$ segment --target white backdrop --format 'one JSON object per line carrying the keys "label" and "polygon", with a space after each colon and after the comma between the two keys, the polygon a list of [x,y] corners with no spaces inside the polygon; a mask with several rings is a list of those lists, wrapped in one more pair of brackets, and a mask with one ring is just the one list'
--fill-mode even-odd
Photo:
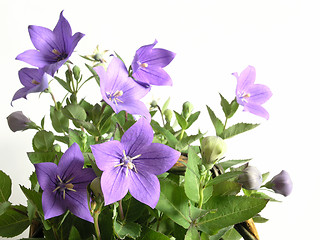
{"label": "white backdrop", "polygon": [[[229,100],[233,99],[236,81],[231,72],[240,72],[248,65],[256,66],[257,76],[256,82],[268,85],[273,93],[273,97],[264,105],[271,115],[268,121],[245,112],[239,111],[234,118],[238,121],[261,123],[259,127],[251,132],[227,140],[228,148],[227,158],[253,158],[252,164],[256,166],[263,172],[270,171],[272,176],[284,169],[290,173],[294,184],[293,194],[286,198],[278,196],[282,203],[269,203],[261,215],[271,220],[264,224],[257,224],[258,231],[262,239],[316,239],[317,234],[319,209],[318,204],[319,194],[318,185],[319,139],[318,88],[320,61],[320,16],[317,1],[301,0],[258,0],[202,1],[198,0],[126,1],[31,1],[1,0],[0,5],[1,49],[0,65],[2,90],[0,96],[1,107],[0,124],[1,133],[0,137],[1,169],[12,177],[13,185],[13,192],[10,200],[15,204],[25,204],[26,201],[20,189],[19,184],[29,187],[27,180],[34,168],[27,158],[26,152],[32,151],[31,141],[35,131],[12,133],[7,126],[6,118],[11,112],[21,110],[34,121],[39,124],[42,116],[46,114],[46,127],[50,124],[49,110],[48,106],[53,103],[48,94],[30,94],[27,101],[21,98],[10,107],[10,102],[15,91],[21,87],[17,73],[20,68],[28,66],[27,64],[14,60],[18,54],[28,49],[33,49],[27,30],[28,25],[39,25],[53,29],[58,20],[60,11],[64,9],[64,15],[70,23],[74,33],[78,31],[87,34],[79,43],[71,59],[76,63],[80,63],[77,54],[91,54],[98,43],[101,49],[112,49],[118,52],[129,66],[135,53],[140,46],[152,43],[156,38],[159,42],[157,47],[165,48],[177,53],[176,57],[166,70],[173,79],[173,87],[153,87],[151,94],[144,100],[147,104],[152,98],[158,99],[161,104],[171,95],[171,108],[180,111],[182,103],[187,100],[193,103],[195,109],[202,111],[197,128],[210,134],[215,133],[204,105],[208,105],[222,117],[219,102],[219,91]],[[93,81],[81,94],[91,101],[100,101],[100,92]],[[59,100],[60,87],[53,83],[52,88]]]}

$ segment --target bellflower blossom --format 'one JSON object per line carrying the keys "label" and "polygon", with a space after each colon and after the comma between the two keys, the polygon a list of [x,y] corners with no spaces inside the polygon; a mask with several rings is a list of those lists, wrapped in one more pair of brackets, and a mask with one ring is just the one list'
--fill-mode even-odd
{"label": "bellflower blossom", "polygon": [[137,50],[131,65],[133,72],[132,76],[136,79],[135,80],[145,86],[153,85],[157,85],[161,86],[166,85],[172,86],[172,81],[170,77],[162,68],[166,67],[175,57],[175,53],[167,50],[153,47],[157,44],[157,39],[153,44],[147,45],[141,47]]}
{"label": "bellflower blossom", "polygon": [[160,195],[160,186],[158,178],[155,176],[165,172],[171,168],[177,161],[181,153],[167,146],[159,143],[152,143],[153,137],[153,131],[151,126],[145,119],[141,118],[130,128],[123,135],[121,141],[111,141],[91,146],[92,152],[95,158],[98,168],[103,171],[101,178],[101,186],[106,206],[123,198],[129,191],[134,198],[143,203],[149,205],[152,209],[157,205]]}
{"label": "bellflower blossom", "polygon": [[243,106],[244,108],[243,110],[264,118],[267,119],[269,118],[269,114],[261,105],[267,101],[272,95],[271,91],[267,86],[260,84],[254,84],[256,76],[256,72],[254,66],[249,66],[241,72],[240,76],[236,73],[231,74],[237,78],[236,97],[238,104]]}
{"label": "bellflower blossom", "polygon": [[7,121],[10,129],[14,132],[19,131],[23,131],[27,129],[28,129],[28,124],[31,123],[31,120],[25,116],[22,112],[23,111],[17,111],[12,113],[7,117]]}
{"label": "bellflower blossom", "polygon": [[16,100],[20,98],[26,98],[26,96],[30,93],[41,92],[48,88],[48,77],[49,75],[44,72],[43,69],[27,68],[22,68],[18,73],[20,81],[24,87],[18,90],[14,95],[12,101]]}
{"label": "bellflower blossom", "polygon": [[45,69],[44,71],[54,77],[55,72],[68,60],[80,40],[84,35],[84,34],[78,32],[72,35],[72,31],[69,23],[64,17],[62,11],[58,22],[53,31],[47,28],[39,26],[32,25],[28,27],[30,37],[32,42],[36,49],[37,50],[28,50],[18,55],[15,59],[23,61],[37,67]]}
{"label": "bellflower blossom", "polygon": [[282,170],[282,171],[271,179],[265,186],[272,189],[277,193],[281,194],[286,197],[287,196],[291,194],[293,188],[293,184],[291,179],[289,173],[284,170]]}
{"label": "bellflower blossom", "polygon": [[99,66],[94,68],[98,75],[100,79],[100,88],[102,96],[106,103],[110,105],[115,112],[118,113],[123,110],[131,114],[136,114],[141,115],[148,119],[151,119],[150,113],[144,103],[139,100],[149,92],[150,88],[146,88],[137,83],[131,78],[128,76],[128,72],[123,62],[118,58],[114,57],[108,67],[106,72],[103,66]]}
{"label": "bellflower blossom", "polygon": [[96,176],[94,172],[91,168],[87,168],[83,169],[84,159],[79,146],[75,142],[62,156],[58,165],[51,162],[46,162],[35,164],[36,173],[40,185],[43,190],[42,199],[42,205],[44,213],[44,218],[46,219],[61,215],[67,210],[69,210],[78,217],[88,221],[93,222],[93,219],[88,208],[87,191],[87,187]]}

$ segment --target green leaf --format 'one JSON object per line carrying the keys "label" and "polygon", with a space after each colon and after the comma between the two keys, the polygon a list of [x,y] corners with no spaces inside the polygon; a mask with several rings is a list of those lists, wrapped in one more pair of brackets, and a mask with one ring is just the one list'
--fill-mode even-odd
{"label": "green leaf", "polygon": [[33,190],[28,189],[21,185],[20,186],[20,187],[24,194],[27,198],[37,210],[41,215],[43,215],[42,210],[42,196],[40,192],[37,192]]}
{"label": "green leaf", "polygon": [[163,113],[166,109],[167,109],[170,102],[170,97],[169,97],[164,104],[161,110],[162,110]]}
{"label": "green leaf", "polygon": [[150,123],[153,129],[156,133],[160,133],[167,139],[168,143],[169,146],[173,148],[179,143],[175,136],[166,129],[161,127],[157,121],[151,120],[151,123]]}
{"label": "green leaf", "polygon": [[142,232],[143,236],[141,240],[169,240],[171,239],[167,236],[159,232],[153,230],[149,228],[144,228]]}
{"label": "green leaf", "polygon": [[219,93],[221,100],[220,104],[227,119],[228,117],[229,119],[229,115],[231,111],[231,107],[228,101]]}
{"label": "green leaf", "polygon": [[0,216],[4,213],[5,213],[9,206],[10,208],[11,204],[11,203],[7,201],[3,202],[1,202],[0,205]]}
{"label": "green leaf", "polygon": [[174,110],[175,115],[179,125],[180,125],[181,128],[185,130],[186,129],[187,129],[188,124],[185,118],[181,115],[175,111]]}
{"label": "green leaf", "polygon": [[59,153],[55,152],[28,152],[27,154],[29,159],[32,164],[35,164],[45,162],[54,162],[55,159],[60,159],[62,155],[62,154],[60,151]]}
{"label": "green leaf", "polygon": [[100,86],[100,79],[96,72],[95,71],[90,65],[86,64],[85,65],[95,78],[96,81],[99,86]]}
{"label": "green leaf", "polygon": [[12,182],[9,176],[4,173],[4,172],[0,170],[0,202],[3,203],[7,201],[8,201],[9,197],[10,197],[11,193]]}
{"label": "green leaf", "polygon": [[207,185],[207,187],[215,184],[219,184],[219,183],[233,179],[237,177],[241,174],[243,173],[240,171],[233,171],[231,172],[227,172],[223,174],[219,175],[216,177],[212,179],[211,179]]}
{"label": "green leaf", "polygon": [[259,215],[257,215],[252,218],[255,223],[264,223],[268,221],[269,221],[269,219],[262,217],[258,214]]}
{"label": "green leaf", "polygon": [[52,125],[56,132],[61,133],[68,132],[69,124],[69,119],[60,111],[56,110],[56,108],[52,106],[50,106],[50,116],[52,123]]}
{"label": "green leaf", "polygon": [[185,236],[184,240],[200,240],[200,234],[195,226],[190,226],[190,227],[187,232]]}
{"label": "green leaf", "polygon": [[236,112],[239,106],[238,102],[237,102],[236,98],[231,102],[230,107],[230,112],[228,116],[228,118],[231,118]]}
{"label": "green leaf", "polygon": [[81,239],[81,236],[77,229],[73,226],[72,226],[69,236],[68,240],[76,240]]}
{"label": "green leaf", "polygon": [[70,87],[67,82],[60,78],[56,76],[54,77],[59,83],[59,84],[69,92],[72,93],[72,91]]}
{"label": "green leaf", "polygon": [[241,184],[240,184],[236,182],[229,181],[226,181],[213,185],[213,192],[212,196],[222,196],[231,195],[235,195],[241,191]]}
{"label": "green leaf", "polygon": [[188,159],[187,166],[185,174],[185,180],[184,189],[187,197],[194,202],[198,203],[200,198],[199,190],[200,182],[200,175],[199,171],[198,164],[200,164],[201,160],[197,155],[192,148],[189,148],[188,155]]}
{"label": "green leaf", "polygon": [[210,235],[214,234],[218,230],[235,224],[246,220],[254,216],[262,210],[266,205],[268,201],[263,199],[254,198],[243,196],[221,196],[217,197],[211,197],[207,203],[203,205],[203,209],[217,209],[217,212],[208,214],[199,220],[197,224],[198,228],[203,231]]}
{"label": "green leaf", "polygon": [[223,133],[224,129],[224,125],[219,118],[218,119],[212,110],[211,110],[209,106],[207,106],[207,109],[211,120],[214,126],[216,131],[216,135],[219,136]]}
{"label": "green leaf", "polygon": [[188,119],[187,120],[187,128],[185,129],[188,129],[198,118],[200,114],[200,111],[199,111],[197,112],[196,112],[190,115]]}
{"label": "green leaf", "polygon": [[226,170],[235,165],[242,164],[247,162],[253,159],[243,159],[241,160],[230,160],[222,162],[219,162],[219,165],[225,170]]}
{"label": "green leaf", "polygon": [[71,104],[66,106],[62,109],[62,113],[68,118],[74,120],[72,119],[82,120],[86,120],[87,115],[85,110],[84,109],[84,108],[77,104]]}
{"label": "green leaf", "polygon": [[135,239],[140,236],[141,231],[141,227],[138,223],[130,222],[119,223],[116,221],[114,221],[114,229],[116,233],[120,239],[124,239],[126,237],[130,237],[134,239]]}
{"label": "green leaf", "polygon": [[218,135],[222,138],[225,139],[230,138],[241,133],[248,131],[255,128],[256,127],[260,125],[258,124],[240,123],[238,123],[224,130],[222,134]]}
{"label": "green leaf", "polygon": [[[225,240],[238,240],[242,239],[242,236],[233,228],[229,228],[229,230],[224,234],[222,239]],[[220,240],[221,236],[218,237],[220,238],[215,238],[211,239],[210,237],[210,240]],[[226,229],[228,228],[223,228]]]}
{"label": "green leaf", "polygon": [[176,148],[178,151],[182,151],[192,143],[201,138],[205,135],[201,133],[200,133],[196,135],[191,135],[184,138],[181,141],[180,140],[176,146]]}
{"label": "green leaf", "polygon": [[160,180],[160,184],[161,188],[160,197],[159,201],[156,207],[159,211],[161,211],[171,219],[178,224],[187,229],[189,226],[191,221],[189,217],[189,212],[188,199],[185,193],[183,188],[174,182],[166,178],[167,179]]}
{"label": "green leaf", "polygon": [[54,134],[50,131],[41,130],[36,133],[32,141],[33,147],[35,151],[47,152],[48,151],[52,149],[55,138],[54,139]]}
{"label": "green leaf", "polygon": [[8,208],[7,209],[0,217],[0,236],[5,237],[14,237],[22,233],[29,225],[29,220],[27,214],[27,208],[21,205],[16,205],[18,206],[12,206]]}

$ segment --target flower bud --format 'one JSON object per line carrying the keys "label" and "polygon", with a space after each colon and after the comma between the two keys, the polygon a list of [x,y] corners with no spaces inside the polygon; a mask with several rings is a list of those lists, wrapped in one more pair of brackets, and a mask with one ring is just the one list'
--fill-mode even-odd
{"label": "flower bud", "polygon": [[256,167],[252,166],[249,166],[244,169],[242,174],[238,177],[238,183],[242,184],[242,187],[249,190],[258,190],[260,187],[262,183],[262,176],[258,169]]}
{"label": "flower bud", "polygon": [[97,177],[91,182],[90,186],[90,190],[91,189],[95,197],[96,198],[101,197],[103,200],[103,194],[101,189],[100,178],[101,177]]}
{"label": "flower bud", "polygon": [[166,122],[169,123],[170,123],[172,118],[173,114],[172,110],[168,109],[166,109],[163,114],[164,114]]}
{"label": "flower bud", "polygon": [[31,123],[31,120],[25,116],[22,112],[23,111],[18,111],[11,113],[7,118],[8,124],[10,129],[14,132],[19,131],[23,131],[27,129],[28,129],[28,123]]}
{"label": "flower bud", "polygon": [[225,154],[227,148],[226,144],[223,139],[217,136],[210,136],[203,138],[203,139],[201,143],[201,154],[203,159],[203,163],[207,168],[208,169],[212,168],[215,162]]}
{"label": "flower bud", "polygon": [[188,101],[184,103],[183,106],[182,114],[185,119],[187,119],[189,117],[193,110],[193,105],[189,102]]}
{"label": "flower bud", "polygon": [[158,105],[156,100],[152,100],[152,102],[150,104],[152,108],[156,108]]}
{"label": "flower bud", "polygon": [[59,144],[55,144],[53,147],[56,152],[61,152],[61,146]]}
{"label": "flower bud", "polygon": [[273,177],[265,186],[265,187],[273,189],[275,192],[281,194],[286,197],[287,196],[292,192],[293,184],[289,174],[286,171],[282,170],[279,174]]}
{"label": "flower bud", "polygon": [[72,70],[73,72],[73,74],[76,80],[79,80],[80,78],[80,68],[79,67],[75,65]]}

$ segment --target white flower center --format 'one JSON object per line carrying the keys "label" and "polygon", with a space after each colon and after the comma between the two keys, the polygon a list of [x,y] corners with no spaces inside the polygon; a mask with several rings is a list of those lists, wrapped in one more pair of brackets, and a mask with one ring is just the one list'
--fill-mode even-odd
{"label": "white flower center", "polygon": [[134,170],[137,174],[137,170],[133,162],[133,160],[138,158],[142,155],[141,154],[137,155],[138,156],[132,157],[132,158],[126,155],[125,150],[123,150],[123,158],[121,159],[121,163],[114,166],[115,167],[120,167],[118,166],[126,167],[126,177],[128,176],[129,170],[135,169]]}
{"label": "white flower center", "polygon": [[56,185],[58,186],[52,191],[54,192],[58,190],[61,192],[63,192],[63,199],[65,199],[65,194],[66,190],[68,190],[76,192],[76,190],[72,188],[75,186],[70,182],[72,181],[74,177],[73,177],[68,180],[64,182],[60,177],[58,174],[57,177],[59,181]]}
{"label": "white flower center", "polygon": [[243,93],[238,92],[238,96],[239,96],[242,102],[248,103],[248,98],[252,97],[251,96],[251,94],[250,93],[242,92]]}
{"label": "white flower center", "polygon": [[108,99],[109,100],[115,104],[116,104],[117,106],[118,102],[123,103],[123,102],[120,98],[122,95],[123,97],[123,92],[122,90],[118,90],[112,93],[106,92],[106,96]]}

